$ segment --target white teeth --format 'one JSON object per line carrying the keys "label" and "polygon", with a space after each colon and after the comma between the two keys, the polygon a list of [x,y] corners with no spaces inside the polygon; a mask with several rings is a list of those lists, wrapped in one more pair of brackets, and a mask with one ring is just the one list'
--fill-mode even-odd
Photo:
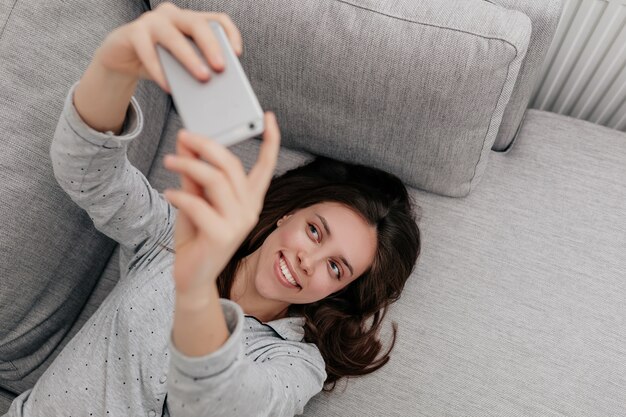
{"label": "white teeth", "polygon": [[296,286],[298,285],[294,278],[292,276],[288,268],[287,267],[285,262],[283,258],[281,257],[279,262],[281,270],[282,271],[284,276],[287,280],[289,282],[293,285]]}

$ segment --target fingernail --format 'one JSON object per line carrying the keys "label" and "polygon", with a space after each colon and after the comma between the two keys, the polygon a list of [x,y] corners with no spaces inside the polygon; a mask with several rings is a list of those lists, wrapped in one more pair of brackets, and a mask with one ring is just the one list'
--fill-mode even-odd
{"label": "fingernail", "polygon": [[217,54],[215,54],[213,58],[214,61],[218,66],[222,67],[224,66],[224,62],[221,55]]}
{"label": "fingernail", "polygon": [[179,138],[182,139],[186,139],[188,135],[188,133],[185,129],[181,129],[179,132]]}
{"label": "fingernail", "polygon": [[199,64],[197,68],[198,68],[198,71],[201,75],[206,76],[210,75],[210,71],[208,67],[207,66],[203,64]]}

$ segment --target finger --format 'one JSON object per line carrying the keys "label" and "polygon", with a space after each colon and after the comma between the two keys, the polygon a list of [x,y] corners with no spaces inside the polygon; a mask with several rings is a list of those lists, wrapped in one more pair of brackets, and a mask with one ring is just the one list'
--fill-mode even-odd
{"label": "finger", "polygon": [[173,24],[182,32],[190,36],[197,45],[206,60],[215,71],[219,72],[223,71],[225,63],[222,49],[217,38],[211,29],[206,18],[202,17],[202,14],[189,10],[180,10],[180,13],[173,13],[171,17]]}
{"label": "finger", "polygon": [[266,112],[264,117],[265,129],[263,134],[263,138],[258,159],[248,175],[248,180],[249,188],[261,193],[260,197],[263,197],[269,186],[275,168],[280,146],[280,132],[274,112]]}
{"label": "finger", "polygon": [[242,36],[239,30],[235,24],[232,20],[228,15],[222,13],[218,15],[218,19],[231,43],[231,45],[239,57],[243,51],[243,43]]}
{"label": "finger", "polygon": [[207,162],[224,173],[231,185],[233,190],[239,201],[245,201],[247,190],[247,183],[245,170],[239,158],[226,147],[209,138],[182,129],[179,133],[179,140],[192,151],[198,154]]}
{"label": "finger", "polygon": [[163,191],[163,195],[168,203],[177,208],[178,212],[176,215],[176,220],[174,230],[175,245],[178,249],[184,242],[198,234],[198,229],[194,223],[185,212],[178,207],[178,203],[166,198],[171,189],[167,189]]}
{"label": "finger", "polygon": [[239,57],[243,51],[243,43],[241,34],[239,30],[235,24],[232,20],[227,14],[223,13],[204,13],[205,17],[206,18],[218,21],[223,28],[234,50]]}
{"label": "finger", "polygon": [[[187,175],[181,173],[181,189],[192,194],[200,197],[204,196],[204,192],[203,187]],[[176,151],[179,156],[192,158],[194,159],[198,159],[198,155],[185,146],[181,141],[176,141]]]}
{"label": "finger", "polygon": [[235,207],[237,203],[235,196],[225,177],[215,168],[202,161],[187,157],[182,157],[174,155],[167,155],[164,162],[167,169],[184,174],[203,187],[203,194],[209,203],[215,207],[218,212],[225,215]]}
{"label": "finger", "polygon": [[[181,188],[185,191],[189,192],[200,197],[204,197],[204,188],[190,177],[183,173],[180,174],[181,180]],[[200,159],[198,154],[188,147],[181,141],[177,139],[176,144],[177,155],[187,157],[195,159]]]}
{"label": "finger", "polygon": [[205,201],[202,198],[180,190],[170,189],[166,189],[163,193],[167,201],[186,214],[189,218],[192,224],[197,228],[204,231],[215,230],[220,221],[220,217],[216,211]]}
{"label": "finger", "polygon": [[138,30],[131,36],[130,40],[138,56],[150,77],[154,81],[166,92],[171,93],[171,90],[163,71],[156,52],[155,48],[148,32],[143,30]]}
{"label": "finger", "polygon": [[159,27],[155,27],[152,31],[155,41],[163,46],[194,76],[200,80],[207,81],[210,77],[210,72],[206,64],[193,48],[190,40],[185,37],[174,24],[164,18],[160,19],[152,19],[151,24]]}

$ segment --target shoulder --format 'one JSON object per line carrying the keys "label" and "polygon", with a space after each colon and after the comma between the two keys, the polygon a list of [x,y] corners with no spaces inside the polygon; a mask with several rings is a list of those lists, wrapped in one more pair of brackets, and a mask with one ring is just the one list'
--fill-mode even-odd
{"label": "shoulder", "polygon": [[291,358],[297,361],[305,361],[318,368],[325,369],[325,362],[316,344],[304,342],[304,317],[289,317],[264,323],[252,316],[245,316],[246,322],[244,328],[245,355],[254,361],[287,360]]}

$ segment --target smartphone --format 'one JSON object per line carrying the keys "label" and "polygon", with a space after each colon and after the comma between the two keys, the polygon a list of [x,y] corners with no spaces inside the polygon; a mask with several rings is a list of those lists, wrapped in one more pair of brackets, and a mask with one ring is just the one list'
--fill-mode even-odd
{"label": "smartphone", "polygon": [[214,72],[192,38],[186,37],[200,58],[211,70],[211,78],[206,82],[199,81],[166,49],[157,44],[156,46],[160,61],[171,90],[174,103],[185,128],[191,132],[203,135],[224,145],[228,146],[259,135],[264,131],[263,111],[237,56],[231,46],[221,25],[215,21],[208,22],[219,41],[225,62],[224,69],[221,73]]}

